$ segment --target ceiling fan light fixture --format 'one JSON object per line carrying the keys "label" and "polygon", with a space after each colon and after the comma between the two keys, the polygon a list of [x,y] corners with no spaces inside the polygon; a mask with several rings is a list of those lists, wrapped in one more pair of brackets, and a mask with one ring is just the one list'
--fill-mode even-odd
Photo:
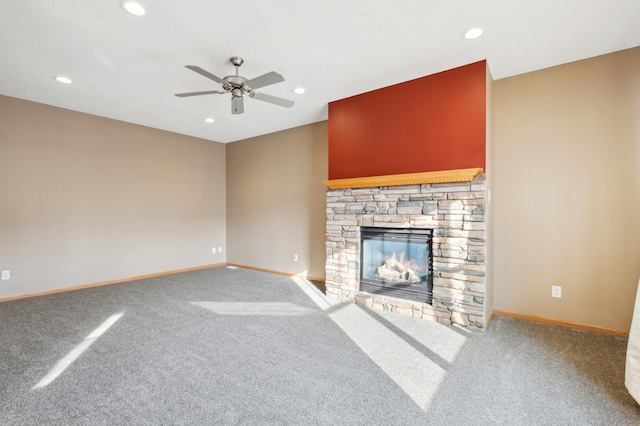
{"label": "ceiling fan light fixture", "polygon": [[209,117],[210,118],[206,118],[205,121],[205,122],[210,123],[214,123],[215,121],[214,119]]}
{"label": "ceiling fan light fixture", "polygon": [[466,39],[474,39],[479,37],[483,34],[483,30],[484,29],[477,27],[467,30],[462,36]]}
{"label": "ceiling fan light fixture", "polygon": [[294,93],[299,94],[303,94],[307,91],[302,87],[298,87],[294,89]]}
{"label": "ceiling fan light fixture", "polygon": [[121,7],[129,13],[136,16],[141,16],[145,15],[146,12],[143,6],[138,3],[134,1],[127,0],[123,0],[121,3]]}
{"label": "ceiling fan light fixture", "polygon": [[55,76],[54,79],[59,82],[65,84],[71,84],[72,82],[72,80],[66,76],[58,75],[59,76]]}

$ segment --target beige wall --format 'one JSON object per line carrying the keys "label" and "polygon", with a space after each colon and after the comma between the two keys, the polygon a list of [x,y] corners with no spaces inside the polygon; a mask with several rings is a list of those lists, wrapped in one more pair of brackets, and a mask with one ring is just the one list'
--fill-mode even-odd
{"label": "beige wall", "polygon": [[[625,51],[496,81],[493,85],[494,107],[493,186],[494,228],[494,308],[624,330],[629,330],[640,265],[640,48]],[[562,285],[562,299],[551,299],[551,285]]]}
{"label": "beige wall", "polygon": [[487,63],[486,74],[486,130],[485,134],[486,164],[486,189],[487,193],[486,202],[486,227],[485,262],[486,268],[485,275],[486,285],[484,309],[486,319],[490,319],[492,313],[494,308],[493,267],[494,263],[493,240],[492,236],[494,231],[493,218],[493,205],[492,201],[493,185],[493,78]]}
{"label": "beige wall", "polygon": [[0,269],[11,271],[11,280],[0,282],[0,297],[22,294],[209,264],[225,261],[224,254],[212,255],[212,246],[225,246],[225,145],[7,97],[0,96]]}
{"label": "beige wall", "polygon": [[[326,188],[321,181],[327,179],[327,122],[320,122],[267,135],[227,144],[227,234],[229,243],[227,258],[229,262],[288,273],[306,273],[311,277],[325,279],[325,200]],[[298,262],[293,261],[293,254],[298,254]]]}

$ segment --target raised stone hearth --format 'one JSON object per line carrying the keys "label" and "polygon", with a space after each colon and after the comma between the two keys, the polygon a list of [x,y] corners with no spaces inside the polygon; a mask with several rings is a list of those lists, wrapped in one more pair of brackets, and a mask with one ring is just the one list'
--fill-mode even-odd
{"label": "raised stone hearth", "polygon": [[[326,196],[326,295],[337,300],[350,300],[377,309],[388,310],[411,316],[434,319],[440,322],[474,328],[484,329],[486,323],[485,310],[486,271],[485,258],[486,234],[486,191],[484,174],[480,174],[466,182],[430,183],[390,186],[373,186],[369,183],[365,188],[328,189]],[[360,226],[371,227],[433,229],[433,304],[422,303],[359,292]]]}

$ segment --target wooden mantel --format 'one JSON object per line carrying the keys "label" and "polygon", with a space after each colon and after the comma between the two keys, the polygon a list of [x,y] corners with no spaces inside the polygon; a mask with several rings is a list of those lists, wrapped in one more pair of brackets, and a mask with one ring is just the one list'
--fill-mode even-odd
{"label": "wooden mantel", "polygon": [[361,188],[404,185],[438,183],[461,182],[471,181],[478,175],[483,172],[483,168],[471,168],[467,169],[460,169],[429,172],[389,175],[366,177],[326,180],[322,182],[331,189]]}

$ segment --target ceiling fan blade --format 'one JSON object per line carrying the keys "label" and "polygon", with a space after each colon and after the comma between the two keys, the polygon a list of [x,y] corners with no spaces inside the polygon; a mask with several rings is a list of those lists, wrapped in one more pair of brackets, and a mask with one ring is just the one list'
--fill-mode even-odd
{"label": "ceiling fan blade", "polygon": [[222,85],[226,84],[223,80],[218,77],[199,67],[191,65],[186,65],[185,67],[197,73],[218,83]]}
{"label": "ceiling fan blade", "polygon": [[244,113],[244,106],[243,97],[232,97],[232,114],[240,114]]}
{"label": "ceiling fan blade", "polygon": [[193,92],[185,93],[175,94],[175,96],[180,97],[184,97],[195,96],[213,94],[223,94],[227,92],[219,91],[201,91],[199,92]]}
{"label": "ceiling fan blade", "polygon": [[289,108],[294,105],[294,101],[270,95],[259,93],[252,92],[249,96],[255,99],[274,104],[282,107]]}
{"label": "ceiling fan blade", "polygon": [[244,84],[253,90],[270,85],[284,81],[284,77],[276,72],[271,72],[247,81]]}

